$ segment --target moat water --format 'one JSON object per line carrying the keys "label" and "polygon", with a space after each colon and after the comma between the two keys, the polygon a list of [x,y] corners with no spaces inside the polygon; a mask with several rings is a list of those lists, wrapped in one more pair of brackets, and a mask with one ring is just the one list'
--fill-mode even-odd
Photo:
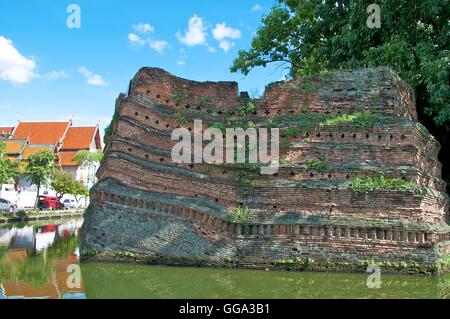
{"label": "moat water", "polygon": [[367,274],[326,273],[263,271],[199,268],[186,268],[121,264],[79,263],[78,235],[83,220],[67,220],[40,223],[14,224],[0,225],[0,299],[9,298],[241,298],[450,298],[450,275],[440,277],[417,275],[395,275],[381,274],[381,289],[367,288]]}

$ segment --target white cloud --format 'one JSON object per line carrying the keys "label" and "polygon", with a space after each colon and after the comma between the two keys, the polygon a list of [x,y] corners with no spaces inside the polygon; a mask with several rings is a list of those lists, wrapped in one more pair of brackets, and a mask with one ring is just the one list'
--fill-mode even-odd
{"label": "white cloud", "polygon": [[137,46],[144,46],[146,41],[142,39],[137,35],[133,33],[129,33],[128,35],[128,39],[131,44]]}
{"label": "white cloud", "polygon": [[168,42],[161,40],[148,40],[148,43],[151,49],[155,50],[157,53],[162,54],[164,51],[168,46]]}
{"label": "white cloud", "polygon": [[261,5],[257,4],[256,4],[251,8],[251,12],[255,12],[262,11],[263,9]]}
{"label": "white cloud", "polygon": [[215,28],[213,30],[213,38],[220,42],[219,47],[225,51],[223,52],[228,52],[230,48],[234,46],[236,44],[226,39],[237,39],[241,38],[242,34],[240,30],[236,29],[226,26],[226,25],[225,21],[224,23],[216,24]]}
{"label": "white cloud", "polygon": [[188,24],[188,29],[184,36],[179,30],[176,34],[179,41],[188,46],[193,46],[202,45],[206,43],[206,37],[207,33],[205,31],[206,27],[202,19],[196,15],[194,15],[189,19]]}
{"label": "white cloud", "polygon": [[225,40],[220,42],[219,47],[225,51],[223,52],[228,52],[230,48],[234,46],[235,44],[232,42]]}
{"label": "white cloud", "polygon": [[34,78],[38,76],[35,73],[35,69],[37,65],[35,61],[27,58],[20,53],[14,46],[12,41],[0,35],[0,79],[10,82],[14,84],[21,83],[21,84],[28,83]]}
{"label": "white cloud", "polygon": [[186,64],[185,60],[181,58],[177,60],[177,65],[180,65],[181,66]]}
{"label": "white cloud", "polygon": [[216,49],[214,47],[210,46],[208,46],[208,51],[211,53],[215,53],[216,51]]}
{"label": "white cloud", "polygon": [[227,27],[225,21],[224,23],[218,24],[217,24],[213,30],[213,36],[215,40],[221,41],[227,38],[234,39],[239,39],[242,35],[240,30],[231,28],[232,27]]}
{"label": "white cloud", "polygon": [[155,28],[151,25],[147,23],[138,23],[137,25],[133,25],[132,28],[133,28],[135,32],[140,33],[153,33],[155,30]]}
{"label": "white cloud", "polygon": [[43,78],[50,81],[51,80],[61,79],[60,78],[66,79],[70,78],[69,74],[62,70],[58,71],[53,71],[43,74],[42,77]]}
{"label": "white cloud", "polygon": [[78,70],[78,72],[84,76],[86,78],[87,84],[97,86],[106,86],[107,84],[101,75],[95,74],[85,67],[79,67]]}

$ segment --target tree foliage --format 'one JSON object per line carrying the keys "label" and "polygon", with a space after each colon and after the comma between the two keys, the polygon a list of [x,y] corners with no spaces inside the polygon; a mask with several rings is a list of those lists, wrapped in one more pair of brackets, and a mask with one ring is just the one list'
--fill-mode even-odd
{"label": "tree foliage", "polygon": [[63,172],[56,170],[52,177],[51,186],[53,190],[57,193],[57,196],[60,200],[64,195],[68,194],[76,196],[88,196],[89,192],[86,186],[85,186],[80,182],[74,179],[74,178],[71,174]]}
{"label": "tree foliage", "polygon": [[35,208],[37,207],[37,203],[38,201],[40,188],[43,186],[48,186],[50,183],[52,175],[53,176],[56,169],[55,160],[55,156],[53,152],[49,150],[42,150],[37,153],[30,156],[26,161],[27,161],[25,170],[26,174],[30,179],[32,183],[37,186],[37,195],[36,199]]}
{"label": "tree foliage", "polygon": [[13,161],[8,158],[6,154],[6,145],[4,142],[0,142],[0,191],[1,189],[1,185],[10,182],[10,181],[15,179],[19,174],[19,164],[17,161]]}
{"label": "tree foliage", "polygon": [[419,118],[439,140],[443,146],[441,154],[448,176],[450,163],[448,156],[450,139],[450,87],[449,83],[450,65],[450,24],[448,20],[450,5],[449,0],[424,0],[420,1],[400,0],[379,0],[375,2],[381,7],[381,28],[368,28],[366,23],[369,15],[367,9],[373,0],[279,0],[269,13],[263,17],[262,24],[252,41],[250,50],[240,50],[231,68],[233,72],[239,71],[246,75],[252,68],[260,66],[264,67],[271,63],[277,63],[288,68],[292,77],[308,74],[317,74],[331,69],[373,67],[384,65],[390,66],[394,70],[415,89]]}
{"label": "tree foliage", "polygon": [[450,93],[449,79],[450,61],[450,29],[448,19],[450,8],[450,2],[446,0],[427,0],[421,1],[399,0],[381,0],[377,1],[381,8],[381,28],[368,29],[366,22],[368,17],[367,8],[373,1],[369,0],[325,0],[280,0],[270,13],[263,17],[261,26],[253,40],[251,49],[239,51],[238,56],[231,68],[234,72],[239,71],[246,75],[255,66],[265,66],[271,62],[285,63],[290,67],[292,77],[339,68],[356,68],[371,66],[389,65],[416,88],[419,100],[426,103],[424,111],[439,125],[447,125],[450,121],[450,109],[449,105]]}
{"label": "tree foliage", "polygon": [[103,153],[100,151],[95,151],[83,150],[79,150],[74,157],[74,161],[79,165],[85,167],[91,167],[97,164],[101,161],[103,157]]}

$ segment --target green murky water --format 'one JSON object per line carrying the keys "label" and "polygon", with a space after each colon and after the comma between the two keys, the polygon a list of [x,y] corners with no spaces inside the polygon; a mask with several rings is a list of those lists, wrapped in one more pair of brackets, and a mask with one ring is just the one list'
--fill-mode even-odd
{"label": "green murky water", "polygon": [[441,277],[393,275],[381,275],[381,289],[371,289],[367,287],[367,274],[319,273],[237,270],[223,269],[187,268],[117,264],[89,263],[79,264],[78,235],[82,220],[68,220],[55,222],[32,224],[12,224],[0,226],[0,299],[7,298],[450,298],[450,275]]}

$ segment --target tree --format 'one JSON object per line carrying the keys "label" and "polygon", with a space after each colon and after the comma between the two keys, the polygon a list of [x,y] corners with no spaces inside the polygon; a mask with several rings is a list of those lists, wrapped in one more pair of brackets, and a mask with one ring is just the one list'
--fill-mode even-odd
{"label": "tree", "polygon": [[279,0],[270,13],[263,17],[262,24],[252,42],[250,50],[240,50],[231,68],[233,72],[241,71],[245,76],[252,68],[260,66],[265,67],[271,63],[277,63],[281,67],[287,67],[292,77],[319,73],[330,69],[372,67],[388,65],[415,88],[419,119],[436,137],[443,147],[440,155],[444,165],[444,177],[450,178],[450,118],[450,87],[449,83],[450,67],[450,26],[448,19],[450,4],[449,0],[424,0],[420,1],[400,0],[379,0],[375,2],[381,7],[381,28],[369,28],[367,24],[368,14],[367,9],[373,0]]}
{"label": "tree", "polygon": [[77,190],[77,182],[73,177],[71,174],[63,172],[56,170],[53,175],[52,179],[51,184],[52,189],[56,192],[58,199],[60,199],[66,194],[75,194]]}
{"label": "tree", "polygon": [[94,168],[100,163],[103,158],[103,152],[99,150],[96,151],[82,150],[77,152],[77,153],[74,157],[74,161],[80,166],[88,169],[88,179],[87,184],[89,185],[91,181],[94,181],[95,177],[95,173]]}
{"label": "tree", "polygon": [[27,159],[26,168],[26,175],[30,177],[32,184],[37,185],[37,194],[35,204],[35,210],[37,207],[39,196],[40,188],[43,186],[48,186],[53,175],[56,169],[55,160],[55,156],[53,152],[49,150],[42,150],[37,153],[32,155]]}
{"label": "tree", "polygon": [[77,205],[81,197],[89,195],[89,191],[87,187],[80,182],[74,179],[73,175],[63,172],[59,171],[55,171],[52,179],[51,186],[57,194],[58,199],[60,199],[66,194],[74,195]]}
{"label": "tree", "polygon": [[6,154],[6,145],[4,142],[0,142],[0,191],[2,190],[3,184],[5,184],[14,179],[19,175],[19,164],[17,161],[13,161],[8,158]]}

